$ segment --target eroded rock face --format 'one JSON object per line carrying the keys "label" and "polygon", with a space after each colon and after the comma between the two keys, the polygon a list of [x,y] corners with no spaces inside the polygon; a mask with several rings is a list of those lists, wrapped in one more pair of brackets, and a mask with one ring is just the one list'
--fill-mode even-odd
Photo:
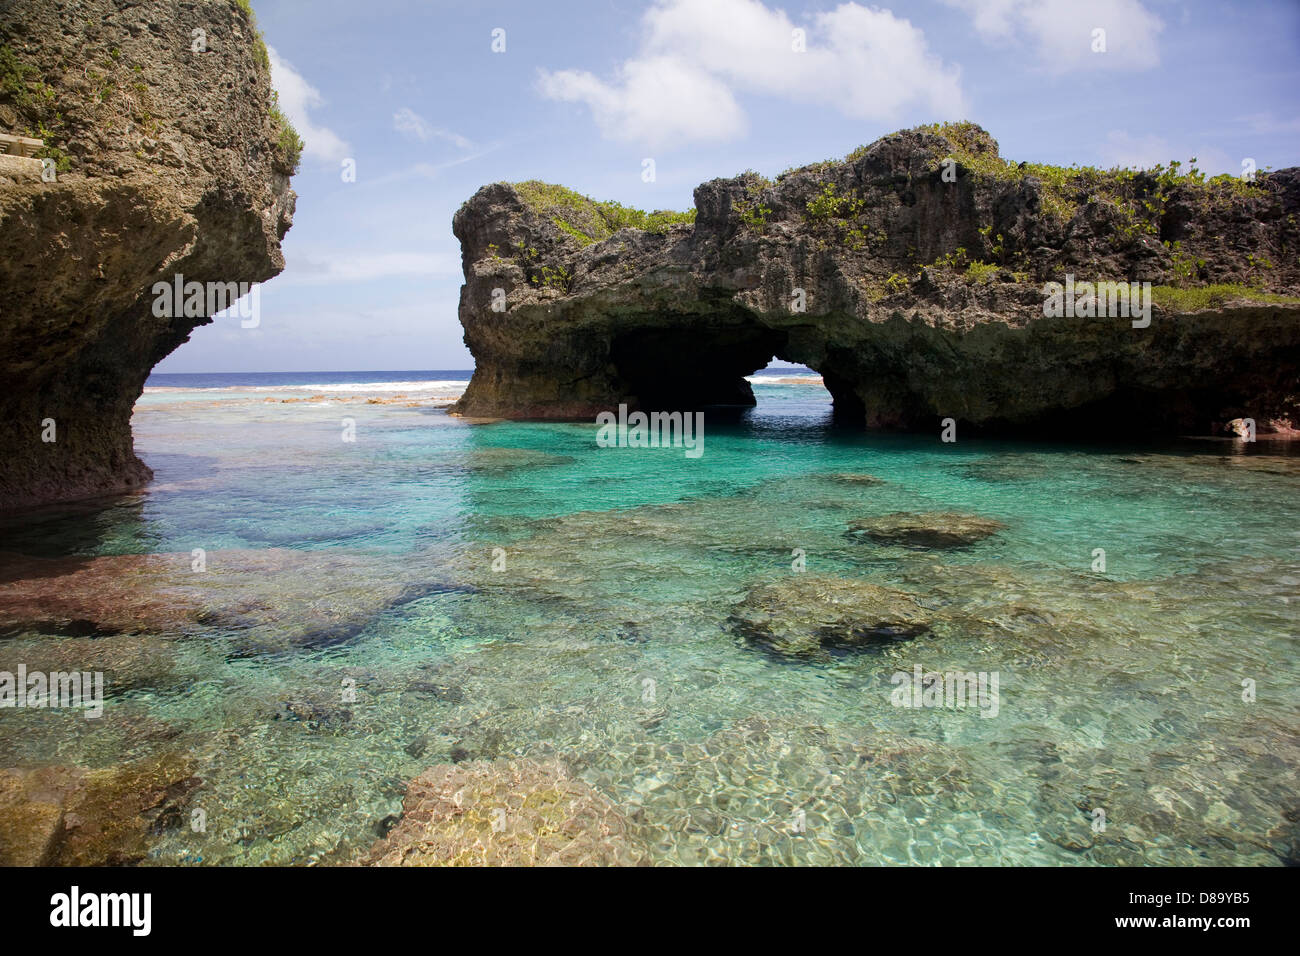
{"label": "eroded rock face", "polygon": [[[21,2],[0,5],[0,43],[17,65],[19,90],[0,88],[0,131],[19,134],[45,127],[61,168],[53,184],[0,174],[0,288],[5,292],[0,321],[0,364],[6,385],[0,400],[0,510],[137,488],[152,477],[133,452],[129,417],[150,369],[209,317],[158,318],[153,313],[153,284],[182,274],[187,281],[249,283],[267,280],[284,269],[280,241],[290,226],[295,197],[288,185],[291,164],[277,144],[279,128],[269,115],[270,71],[250,17],[232,0],[197,5],[174,0],[90,0],[74,5]],[[193,52],[193,30],[204,30],[206,51]],[[42,441],[51,419],[56,441]]]}
{"label": "eroded rock face", "polygon": [[734,631],[750,641],[777,654],[794,658],[823,656],[828,650],[851,650],[910,639],[930,630],[928,615],[908,593],[854,579],[796,574],[785,579],[753,588],[733,611],[730,622]]}
{"label": "eroded rock face", "polygon": [[[1069,179],[1062,187],[998,159],[996,142],[975,127],[960,144],[931,129],[889,135],[845,160],[806,167],[770,183],[753,174],[705,183],[695,190],[696,219],[651,230],[623,229],[587,244],[555,205],[539,204],[529,190],[502,183],[482,187],[453,218],[466,273],[459,314],[477,371],[455,411],[468,416],[586,419],[618,405],[672,408],[754,401],[743,378],[776,356],[819,370],[840,414],[879,428],[935,429],[950,416],[963,432],[1205,432],[1237,416],[1297,421],[1300,370],[1300,231],[1300,168],[1274,172],[1250,186],[1164,182],[1154,174]],[[1066,282],[1067,273],[1089,282],[1252,284],[1286,299],[1253,295],[1188,308],[1186,299],[1166,298],[1152,310],[1150,327],[1133,328],[1134,317],[1044,317],[1045,282]],[[943,181],[943,159],[956,153],[955,181]]]}
{"label": "eroded rock face", "polygon": [[481,761],[435,766],[410,782],[400,820],[384,839],[376,843],[363,862],[383,866],[521,865],[635,865],[645,853],[630,834],[629,822],[607,798],[570,774],[560,761],[522,760]]}

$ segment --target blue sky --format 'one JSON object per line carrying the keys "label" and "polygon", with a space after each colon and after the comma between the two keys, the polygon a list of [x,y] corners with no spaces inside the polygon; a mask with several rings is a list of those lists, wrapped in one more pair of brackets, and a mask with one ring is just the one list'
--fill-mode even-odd
{"label": "blue sky", "polygon": [[[1240,173],[1245,158],[1275,169],[1300,163],[1300,2],[1175,2],[1171,0],[910,0],[884,5],[727,0],[452,2],[402,0],[254,0],[283,105],[306,140],[294,226],[284,241],[287,270],[262,287],[260,326],[244,330],[238,318],[219,318],[157,367],[162,372],[472,368],[456,314],[461,279],[459,249],[449,227],[455,210],[484,183],[538,178],[645,209],[689,209],[696,184],[751,168],[770,176],[788,167],[839,156],[894,130],[932,121],[972,119],[991,131],[1006,157],[1067,164],[1144,165],[1195,156],[1208,171]],[[356,182],[343,182],[342,163],[355,160]],[[494,30],[504,30],[504,51],[494,52]],[[642,178],[646,159],[654,160],[654,182]],[[1104,29],[1105,51],[1095,51],[1097,28]]]}

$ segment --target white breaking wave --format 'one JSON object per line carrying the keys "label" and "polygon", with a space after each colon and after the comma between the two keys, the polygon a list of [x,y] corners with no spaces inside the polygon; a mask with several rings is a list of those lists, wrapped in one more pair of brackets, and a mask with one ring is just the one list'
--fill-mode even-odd
{"label": "white breaking wave", "polygon": [[746,376],[746,380],[752,384],[759,385],[778,385],[801,384],[817,385],[822,384],[822,377],[818,375],[798,374],[770,376]]}
{"label": "white breaking wave", "polygon": [[436,380],[431,381],[382,382],[374,383],[309,384],[282,386],[260,386],[253,388],[243,389],[249,391],[285,391],[336,392],[352,393],[361,392],[377,392],[442,391],[453,389],[463,390],[469,382],[458,380]]}

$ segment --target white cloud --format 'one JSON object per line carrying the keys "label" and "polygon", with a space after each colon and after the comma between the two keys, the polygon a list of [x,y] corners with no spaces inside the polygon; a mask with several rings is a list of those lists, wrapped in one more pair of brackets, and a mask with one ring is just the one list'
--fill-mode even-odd
{"label": "white cloud", "polygon": [[281,59],[274,48],[267,46],[271,66],[272,84],[278,95],[280,107],[304,140],[304,155],[309,159],[327,162],[336,162],[350,155],[350,146],[331,130],[314,122],[309,115],[309,110],[322,106],[324,101],[317,89],[312,86],[288,62]]}
{"label": "white cloud", "polygon": [[966,112],[957,70],[930,52],[922,31],[888,11],[846,3],[829,12],[815,14],[804,28],[806,52],[793,50],[794,24],[783,11],[770,9],[758,0],[661,0],[643,16],[644,37],[639,54],[623,63],[610,80],[585,71],[541,71],[539,90],[550,99],[587,103],[603,133],[610,138],[655,146],[734,138],[746,130],[746,117],[735,96],[737,91],[779,96],[797,102],[831,106],[854,119],[893,119],[907,107],[920,107],[943,117],[958,118]]}
{"label": "white cloud", "polygon": [[466,138],[454,132],[434,126],[409,107],[401,107],[393,116],[394,130],[409,135],[423,142],[436,138],[449,142],[461,149],[472,149],[474,144]]}
{"label": "white cloud", "polygon": [[[947,5],[962,10],[971,16],[977,33],[986,40],[1027,46],[1048,70],[1059,73],[1080,69],[1116,69],[1139,70],[1153,68],[1159,64],[1158,36],[1164,26],[1161,20],[1145,8],[1140,0],[1093,0],[1083,3],[1078,0],[943,0]],[[1094,29],[1104,29],[1105,52],[1094,52]]]}
{"label": "white cloud", "polygon": [[684,141],[726,141],[746,131],[746,119],[728,86],[705,71],[677,57],[665,56],[631,60],[622,65],[617,82],[610,85],[586,71],[543,72],[539,85],[544,95],[555,100],[586,102],[603,134],[616,140],[641,142],[654,146]]}

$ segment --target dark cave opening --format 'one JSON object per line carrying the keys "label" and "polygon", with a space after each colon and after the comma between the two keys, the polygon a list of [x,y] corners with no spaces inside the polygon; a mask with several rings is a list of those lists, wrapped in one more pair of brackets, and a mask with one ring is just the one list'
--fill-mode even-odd
{"label": "dark cave opening", "polygon": [[609,354],[622,382],[623,390],[639,409],[666,411],[709,408],[715,413],[742,415],[759,404],[748,378],[775,361],[803,367],[821,376],[831,402],[831,417],[836,426],[862,427],[867,411],[849,379],[818,366],[834,365],[833,355],[820,362],[818,349],[812,348],[795,332],[765,328],[739,319],[734,324],[704,328],[658,326],[632,330],[614,338]]}
{"label": "dark cave opening", "polygon": [[712,406],[753,406],[757,403],[746,377],[767,366],[774,355],[780,356],[786,345],[785,333],[751,326],[734,326],[704,330],[685,328],[647,328],[625,333],[611,343],[610,357],[623,382],[626,393],[634,397],[638,407],[649,410],[681,410]]}

